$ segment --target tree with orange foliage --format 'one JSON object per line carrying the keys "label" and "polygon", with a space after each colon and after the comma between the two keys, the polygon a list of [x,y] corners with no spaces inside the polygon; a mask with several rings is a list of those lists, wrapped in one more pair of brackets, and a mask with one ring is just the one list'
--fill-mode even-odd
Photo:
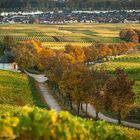
{"label": "tree with orange foliage", "polygon": [[95,46],[95,44],[92,44],[91,46],[83,48],[84,50],[85,56],[85,60],[86,62],[95,61],[97,59],[98,55],[98,50]]}
{"label": "tree with orange foliage", "polygon": [[62,93],[66,94],[66,95],[69,99],[71,103],[70,104],[72,109],[72,101],[76,103],[77,103],[77,115],[79,115],[80,111],[80,106],[82,102],[85,102],[86,98],[86,96],[85,96],[87,92],[87,90],[89,90],[86,86],[87,86],[87,82],[86,85],[84,84],[90,79],[86,80],[87,76],[86,77],[88,69],[86,65],[82,64],[78,64],[80,65],[71,65],[68,67],[67,68],[63,73],[63,75],[61,81],[59,83],[60,88]]}
{"label": "tree with orange foliage", "polygon": [[67,68],[67,66],[72,64],[75,63],[75,59],[70,55],[65,53],[62,54],[58,56],[58,55],[51,56],[47,58],[49,59],[46,60],[46,67],[45,72],[46,70],[46,76],[51,80],[57,83],[59,82],[62,76],[63,71]]}
{"label": "tree with orange foliage", "polygon": [[89,103],[95,108],[96,114],[96,120],[98,120],[98,116],[99,112],[103,110],[104,108],[103,88],[105,84],[105,83],[109,78],[110,77],[106,69],[102,64],[100,67],[96,67],[93,69],[92,69],[91,73],[92,71],[92,76],[94,79],[95,87],[95,91],[90,94],[89,99]]}
{"label": "tree with orange foliage", "polygon": [[70,55],[75,58],[75,62],[78,63],[83,63],[85,60],[85,55],[83,50],[84,49],[79,46],[76,46],[68,45],[66,46],[65,47],[65,53],[69,54]]}
{"label": "tree with orange foliage", "polygon": [[125,40],[125,41],[137,43],[139,42],[139,37],[136,31],[132,29],[124,29],[120,31],[120,38]]}
{"label": "tree with orange foliage", "polygon": [[128,77],[125,73],[123,69],[118,69],[120,68],[116,69],[116,73],[117,77],[116,78],[112,78],[107,81],[104,88],[104,93],[105,105],[107,110],[117,112],[118,114],[118,124],[121,124],[121,119],[127,116],[128,113],[133,106],[135,98],[135,95],[133,91],[132,90],[134,83],[134,81],[128,79]]}
{"label": "tree with orange foliage", "polygon": [[12,52],[13,52],[15,59],[15,63],[16,61],[19,67],[20,68],[24,69],[33,68],[38,65],[38,55],[36,55],[36,51],[32,45],[26,44],[22,44],[16,47],[12,48]]}
{"label": "tree with orange foliage", "polygon": [[108,46],[107,44],[97,44],[96,48],[98,48],[98,56],[102,58],[104,57],[111,56],[112,55],[112,51]]}
{"label": "tree with orange foliage", "polygon": [[15,57],[16,62],[18,63],[19,67],[26,68],[31,68],[36,67],[41,70],[44,70],[45,66],[45,62],[46,58],[53,54],[53,51],[51,50],[46,51],[41,45],[42,44],[38,41],[32,40],[28,40],[26,41],[25,41],[18,45],[18,47],[14,47],[13,49],[13,53]]}
{"label": "tree with orange foliage", "polygon": [[41,70],[45,70],[47,62],[47,61],[49,58],[50,57],[57,55],[56,54],[54,50],[49,48],[45,48],[47,49],[43,49],[37,54],[39,55],[39,59],[38,68]]}

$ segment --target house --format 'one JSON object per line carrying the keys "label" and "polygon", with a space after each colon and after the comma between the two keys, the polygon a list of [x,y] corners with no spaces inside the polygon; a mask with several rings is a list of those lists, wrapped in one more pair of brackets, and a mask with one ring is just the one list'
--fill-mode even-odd
{"label": "house", "polygon": [[6,70],[17,71],[18,69],[18,65],[14,62],[14,58],[12,54],[8,52],[6,53],[1,57],[0,58],[0,69],[2,70]]}

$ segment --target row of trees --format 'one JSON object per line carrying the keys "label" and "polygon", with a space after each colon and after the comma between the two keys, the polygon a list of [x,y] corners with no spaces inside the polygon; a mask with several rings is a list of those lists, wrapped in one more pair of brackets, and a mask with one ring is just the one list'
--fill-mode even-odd
{"label": "row of trees", "polygon": [[120,38],[128,42],[130,42],[139,43],[140,41],[140,30],[134,29],[125,29],[121,30],[120,34]]}
{"label": "row of trees", "polygon": [[114,56],[126,53],[131,50],[134,50],[136,45],[137,44],[131,43],[122,43],[106,44],[97,43],[93,44],[91,46],[87,47],[84,48],[85,57],[85,61],[93,61],[97,59],[102,59],[109,56]]}
{"label": "row of trees", "polygon": [[31,10],[36,8],[42,10],[46,8],[49,9],[59,9],[76,10],[83,10],[100,9],[104,9],[108,10],[113,9],[139,9],[140,5],[140,4],[139,0],[130,0],[132,1],[126,0],[97,0],[99,1],[95,0],[60,0],[19,0],[2,0],[4,1],[0,1],[0,8],[3,9],[18,9],[16,10],[22,9],[20,10],[24,9]]}
{"label": "row of trees", "polygon": [[114,111],[118,113],[119,123],[122,117],[126,115],[132,106],[134,102],[134,93],[130,91],[132,91],[132,87],[134,82],[128,79],[123,70],[118,69],[116,72],[117,78],[112,78],[104,68],[101,67],[90,70],[84,62],[97,60],[99,58],[107,57],[107,56],[120,54],[126,52],[130,49],[133,49],[135,45],[132,43],[110,44],[94,44],[86,48],[78,47],[80,46],[75,46],[67,45],[64,50],[53,50],[48,48],[46,49],[42,48],[41,43],[33,40],[29,40],[15,45],[13,47],[8,44],[4,46],[10,46],[8,47],[3,47],[7,50],[12,51],[15,57],[15,61],[18,63],[19,67],[25,69],[32,68],[41,70],[45,71],[46,75],[48,78],[50,84],[59,96],[60,99],[66,104],[67,104],[70,110],[74,110],[76,104],[77,115],[79,115],[83,104],[87,104],[89,103],[93,105],[96,110],[96,114],[98,119],[98,112],[104,110],[109,110]]}
{"label": "row of trees", "polygon": [[15,56],[15,60],[19,65],[19,67],[24,68],[36,68],[40,70],[45,70],[48,58],[50,58],[50,56],[55,56],[60,55],[60,60],[61,62],[64,56],[66,62],[66,59],[69,59],[69,62],[70,60],[72,64],[75,63],[89,62],[97,60],[103,60],[101,59],[106,58],[109,56],[114,56],[126,53],[130,50],[136,49],[135,48],[136,44],[132,43],[125,43],[107,44],[103,44],[97,43],[90,45],[92,46],[81,48],[83,47],[77,46],[67,45],[64,50],[55,50],[48,48],[46,48],[46,49],[42,47],[40,42],[32,40],[28,40],[30,41],[24,41],[24,42],[19,44],[15,47],[13,47],[12,51]]}
{"label": "row of trees", "polygon": [[129,80],[127,76],[124,71],[125,70],[119,69],[116,70],[116,77],[114,78],[110,77],[110,76],[106,70],[102,67],[98,67],[94,69],[89,69],[81,60],[83,59],[76,59],[81,57],[79,52],[79,57],[77,57],[78,55],[73,51],[74,47],[72,50],[67,51],[67,49],[71,49],[66,47],[64,52],[53,56],[49,57],[46,62],[47,62],[46,69],[45,73],[49,80],[49,84],[53,87],[54,91],[59,94],[58,95],[59,99],[66,104],[71,111],[76,108],[75,107],[76,104],[77,108],[77,115],[79,115],[83,104],[86,104],[86,106],[89,104],[93,105],[96,111],[96,119],[98,119],[98,113],[101,111],[106,110],[113,111],[118,113],[118,121],[119,125],[121,122],[121,118],[126,116],[129,111],[133,105],[134,103],[134,94],[132,91],[132,87],[134,83],[134,81]]}

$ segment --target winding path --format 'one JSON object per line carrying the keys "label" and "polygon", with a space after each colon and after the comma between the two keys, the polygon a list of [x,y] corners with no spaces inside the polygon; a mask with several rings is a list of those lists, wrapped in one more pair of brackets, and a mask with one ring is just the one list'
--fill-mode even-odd
{"label": "winding path", "polygon": [[49,91],[45,83],[47,80],[47,78],[42,74],[38,75],[34,74],[31,74],[27,72],[25,73],[27,74],[35,79],[38,83],[39,89],[41,93],[45,100],[45,101],[48,105],[50,109],[54,109],[58,112],[62,111],[61,107],[60,106],[57,102],[56,100]]}
{"label": "winding path", "polygon": [[[108,117],[101,113],[99,113],[99,118],[102,120],[106,120],[108,122],[116,124],[118,123],[118,120]],[[126,126],[135,128],[140,129],[140,124],[130,122],[124,121],[122,121],[122,123],[125,127]],[[96,113],[94,107],[89,104],[88,105],[87,113],[91,116],[94,117],[96,116]],[[83,107],[83,110],[86,111],[86,105],[84,103]]]}
{"label": "winding path", "polygon": [[[39,89],[44,98],[46,102],[50,108],[50,109],[54,109],[58,112],[62,111],[62,109],[60,105],[59,105],[57,101],[52,95],[49,91],[45,83],[47,81],[47,77],[46,77],[42,74],[38,75],[34,74],[29,74],[31,73],[26,72],[29,76],[33,77],[38,83],[39,85]],[[110,118],[101,113],[99,113],[99,118],[102,120],[106,120],[108,122],[117,124],[118,122],[118,120]],[[122,121],[122,124],[125,126],[127,126],[135,128],[140,129],[140,124],[130,122],[124,121]],[[89,104],[88,105],[87,113],[91,116],[94,117],[96,116],[96,113],[94,107]],[[83,110],[86,111],[86,106],[87,105],[83,104]]]}

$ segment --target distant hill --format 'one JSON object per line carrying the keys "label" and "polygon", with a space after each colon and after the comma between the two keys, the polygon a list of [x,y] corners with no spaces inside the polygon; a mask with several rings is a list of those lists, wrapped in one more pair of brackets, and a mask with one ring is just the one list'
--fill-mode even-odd
{"label": "distant hill", "polygon": [[52,9],[50,10],[58,9],[63,10],[61,9],[70,10],[105,10],[122,9],[120,10],[127,9],[140,9],[140,0],[1,0],[0,3],[0,9],[1,11],[5,10],[9,10],[13,11],[14,10],[37,10],[35,9],[43,10],[41,9],[48,10]]}

